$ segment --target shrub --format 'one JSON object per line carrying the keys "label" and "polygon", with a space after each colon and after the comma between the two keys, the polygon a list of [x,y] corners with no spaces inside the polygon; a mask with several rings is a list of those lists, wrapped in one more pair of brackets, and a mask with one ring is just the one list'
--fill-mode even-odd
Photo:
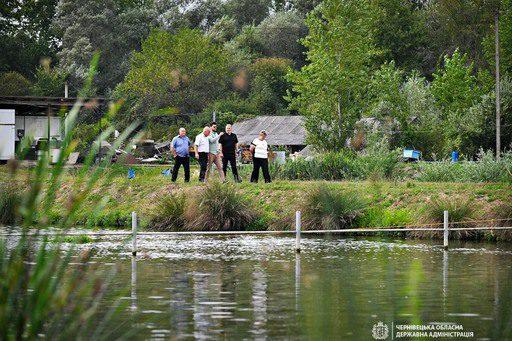
{"label": "shrub", "polygon": [[399,153],[396,151],[386,151],[382,150],[378,152],[358,155],[351,160],[352,177],[358,179],[381,178],[389,178],[393,177],[395,169],[396,169],[399,163]]}
{"label": "shrub", "polygon": [[485,152],[481,150],[476,161],[461,161],[453,164],[449,161],[433,162],[421,162],[416,165],[418,174],[418,180],[434,182],[434,181],[453,182],[512,182],[512,152],[508,151],[503,154],[500,161],[496,161],[492,151]]}
{"label": "shrub", "polygon": [[18,209],[21,203],[21,195],[19,189],[14,185],[4,183],[0,183],[0,224],[14,224],[18,221],[19,217],[18,213]]}
{"label": "shrub", "polygon": [[289,160],[283,166],[278,169],[277,176],[284,179],[293,180],[333,180],[356,179],[381,178],[388,178],[393,177],[399,161],[398,155],[396,151],[382,151],[363,154],[345,150],[340,152],[330,152],[319,155],[312,159],[306,159],[300,158],[293,161]]}
{"label": "shrub", "polygon": [[[494,225],[504,227],[508,227],[512,226],[512,203],[508,202],[501,202],[494,207],[492,214],[492,218],[497,220]],[[498,230],[494,231],[490,231],[486,231],[486,235],[487,239],[491,240],[504,241],[512,241],[512,230]]]}
{"label": "shrub", "polygon": [[[450,227],[472,227],[471,220],[474,219],[475,209],[475,205],[470,199],[458,197],[446,197],[435,198],[426,204],[423,213],[423,219],[426,224],[433,224],[433,227],[440,228],[444,220],[444,210],[448,211]],[[481,232],[477,231],[450,231],[449,237],[453,239],[464,239],[477,238],[481,237]],[[410,234],[414,237],[420,237],[442,238],[444,233],[441,231],[415,231]]]}
{"label": "shrub", "polygon": [[349,227],[354,223],[357,218],[361,216],[367,204],[356,192],[346,192],[336,191],[325,184],[317,186],[306,195],[303,207],[304,217],[304,227],[307,229],[341,229]]}
{"label": "shrub", "polygon": [[172,193],[160,199],[152,214],[149,222],[147,228],[153,230],[159,231],[172,230],[181,230],[185,225],[185,215],[184,217],[186,202],[186,196],[182,193]]}
{"label": "shrub", "polygon": [[11,71],[9,72],[5,72],[0,74],[0,95],[9,96],[24,96],[29,95],[31,85],[30,81],[21,74],[15,71]]}
{"label": "shrub", "polygon": [[215,181],[208,184],[200,192],[196,194],[192,204],[186,209],[187,228],[194,230],[244,230],[255,222],[259,217],[255,207],[231,184],[222,184]]}

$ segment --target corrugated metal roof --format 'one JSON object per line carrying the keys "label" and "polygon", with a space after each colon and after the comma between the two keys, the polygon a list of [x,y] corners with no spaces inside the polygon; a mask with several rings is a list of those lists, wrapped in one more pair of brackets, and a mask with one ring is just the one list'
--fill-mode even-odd
{"label": "corrugated metal roof", "polygon": [[254,138],[256,138],[261,130],[266,130],[267,134],[267,141],[269,145],[306,145],[306,132],[304,128],[304,120],[302,116],[258,116],[258,117],[233,124],[233,131],[238,137],[239,143],[244,144],[250,144]]}

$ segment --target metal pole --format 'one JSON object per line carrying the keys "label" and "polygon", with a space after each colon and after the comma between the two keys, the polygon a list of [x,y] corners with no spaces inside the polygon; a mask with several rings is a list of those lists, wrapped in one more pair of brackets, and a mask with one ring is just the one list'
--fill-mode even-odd
{"label": "metal pole", "polygon": [[444,249],[447,250],[448,248],[448,241],[449,231],[449,227],[448,218],[449,220],[448,212],[446,209],[444,212]]}
{"label": "metal pole", "polygon": [[501,125],[500,90],[500,56],[499,52],[500,48],[499,35],[499,8],[495,15],[495,75],[495,84],[496,92],[495,96],[496,106],[496,159],[500,161],[501,152]]}
{"label": "metal pole", "polygon": [[295,230],[296,234],[295,251],[299,253],[301,250],[300,242],[301,240],[301,211],[296,211],[296,215]]}
{"label": "metal pole", "polygon": [[137,253],[137,226],[138,228],[137,214],[134,210],[132,213],[132,255],[134,255],[134,257]]}
{"label": "metal pole", "polygon": [[446,316],[446,303],[448,292],[448,251],[444,249],[443,254],[443,312]]}
{"label": "metal pole", "polygon": [[48,105],[47,110],[47,152],[47,160],[48,164],[51,164],[52,162],[51,157],[52,159],[50,146],[51,134],[51,125],[52,109],[50,105]]}

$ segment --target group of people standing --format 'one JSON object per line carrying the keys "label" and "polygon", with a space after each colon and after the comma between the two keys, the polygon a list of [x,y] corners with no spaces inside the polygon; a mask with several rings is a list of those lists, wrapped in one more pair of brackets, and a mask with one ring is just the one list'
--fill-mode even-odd
{"label": "group of people standing", "polygon": [[[224,183],[228,165],[230,165],[234,178],[236,182],[241,182],[236,163],[236,156],[239,145],[237,136],[233,133],[231,124],[226,125],[225,132],[217,133],[217,123],[213,122],[208,126],[204,127],[202,133],[197,135],[193,144],[195,157],[198,161],[200,166],[199,182],[207,182],[213,164],[215,164],[221,181]],[[186,128],[179,128],[179,134],[171,141],[171,151],[175,160],[172,172],[172,181],[175,182],[178,175],[179,168],[183,165],[185,176],[185,182],[190,182],[190,148],[193,142],[188,138]],[[258,182],[260,167],[262,170],[265,182],[271,182],[268,166],[268,145],[266,140],[267,132],[261,131],[258,137],[253,140],[249,149],[253,154],[253,170],[251,176],[251,182]]]}

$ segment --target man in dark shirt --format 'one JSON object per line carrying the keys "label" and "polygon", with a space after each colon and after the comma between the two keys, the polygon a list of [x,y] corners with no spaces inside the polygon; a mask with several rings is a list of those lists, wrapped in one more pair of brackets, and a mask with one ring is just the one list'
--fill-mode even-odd
{"label": "man in dark shirt", "polygon": [[236,134],[232,133],[232,128],[231,124],[227,124],[225,129],[226,133],[220,137],[219,142],[220,143],[223,156],[222,162],[224,174],[226,174],[228,163],[229,162],[236,182],[242,182],[238,174],[236,164],[236,152],[238,149],[238,140]]}

